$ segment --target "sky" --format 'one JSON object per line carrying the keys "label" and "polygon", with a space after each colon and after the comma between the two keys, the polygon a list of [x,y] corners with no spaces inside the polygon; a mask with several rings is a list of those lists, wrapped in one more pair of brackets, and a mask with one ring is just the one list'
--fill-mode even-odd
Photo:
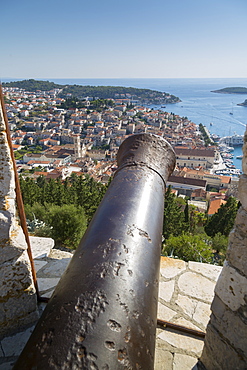
{"label": "sky", "polygon": [[247,0],[142,0],[41,0],[9,0],[2,1],[0,29],[1,41],[0,64],[0,78],[120,78],[247,78]]}

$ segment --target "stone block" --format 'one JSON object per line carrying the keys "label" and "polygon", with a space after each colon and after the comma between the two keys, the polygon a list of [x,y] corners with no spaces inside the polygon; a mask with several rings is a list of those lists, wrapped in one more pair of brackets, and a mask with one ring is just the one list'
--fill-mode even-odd
{"label": "stone block", "polygon": [[[30,312],[25,311],[22,317],[15,316],[9,317],[11,318],[3,323],[3,325],[1,322],[0,331],[0,338],[3,338],[12,334],[16,332],[16,331],[20,331],[24,329],[31,324],[36,324],[39,318],[39,314],[38,310],[34,310],[36,311],[28,311]],[[17,299],[16,301],[12,300],[13,303],[18,305],[20,303]],[[19,313],[23,312],[20,308]]]}
{"label": "stone block", "polygon": [[182,370],[180,369],[186,370],[190,370],[195,366],[196,366],[198,359],[195,357],[190,356],[182,354],[176,353],[174,355],[173,366],[173,370]]}
{"label": "stone block", "polygon": [[160,282],[159,285],[159,298],[160,298],[167,302],[171,302],[170,301],[172,297],[174,292],[175,282],[174,280],[170,280],[172,281],[164,282]]}
{"label": "stone block", "polygon": [[24,292],[18,296],[12,297],[8,299],[9,300],[4,303],[2,303],[3,310],[5,311],[6,319],[8,322],[16,322],[27,315],[28,315],[33,312],[36,312],[37,308],[37,297],[34,291],[29,294],[26,292]]}
{"label": "stone block", "polygon": [[247,212],[241,207],[238,212],[235,222],[235,226],[234,230],[230,233],[229,240],[229,244],[227,252],[226,258],[230,264],[235,267],[240,271],[247,277],[247,221],[246,223],[247,217]]}
{"label": "stone block", "polygon": [[168,370],[172,370],[173,358],[172,354],[168,351],[158,347],[156,347],[155,351],[155,355],[154,370],[164,370],[164,369]]}
{"label": "stone block", "polygon": [[243,208],[247,211],[247,173],[242,175],[241,175],[239,179],[238,192],[238,196]]}
{"label": "stone block", "polygon": [[9,361],[2,363],[0,366],[0,370],[12,370],[14,365],[14,362],[16,361]]}
{"label": "stone block", "polygon": [[199,339],[189,335],[184,335],[174,331],[170,330],[166,330],[162,331],[157,337],[170,344],[173,348],[174,346],[174,350],[179,348],[181,350],[186,351],[187,354],[191,355],[200,356],[203,348],[203,343],[204,343],[202,339]]}
{"label": "stone block", "polygon": [[29,328],[22,332],[9,337],[5,337],[1,342],[1,344],[5,357],[19,356],[30,336],[34,329],[34,325],[33,327]]}
{"label": "stone block", "polygon": [[220,266],[212,265],[204,263],[189,261],[188,264],[189,269],[193,271],[201,274],[207,278],[213,280],[213,281],[217,281],[218,278],[220,273],[221,273],[222,267]]}
{"label": "stone block", "polygon": [[173,323],[186,327],[190,329],[201,330],[198,326],[194,325],[191,321],[184,319],[186,318],[180,317],[178,318],[174,320],[173,319]]}
{"label": "stone block", "polygon": [[205,343],[202,354],[200,360],[207,370],[220,370],[227,369],[242,370],[246,370],[246,366],[247,360],[242,354],[236,352],[227,341],[222,338],[216,330],[215,331],[210,323],[207,328],[207,331],[205,339]]}
{"label": "stone block", "polygon": [[159,319],[167,321],[170,321],[177,313],[177,312],[169,308],[160,302],[158,302],[158,311],[157,315]]}
{"label": "stone block", "polygon": [[54,277],[58,277],[60,278],[66,269],[71,259],[72,258],[62,258],[64,259],[55,260],[49,259],[49,260],[45,267],[39,272],[41,273],[36,276],[41,276],[41,274],[44,276]]}
{"label": "stone block", "polygon": [[14,233],[12,230],[12,236],[10,239],[1,241],[0,244],[0,264],[10,261],[15,258],[18,258],[27,248],[27,246],[23,232],[21,228],[22,227],[17,227],[14,231]]}
{"label": "stone block", "polygon": [[47,262],[45,261],[38,260],[34,260],[34,264],[36,273],[46,265],[47,265]]}
{"label": "stone block", "polygon": [[50,238],[29,236],[30,240],[32,255],[34,259],[43,258],[48,256],[51,250],[54,246],[54,240]]}
{"label": "stone block", "polygon": [[186,262],[182,261],[183,260],[174,259],[167,257],[161,257],[161,261],[160,270],[161,275],[166,278],[172,278],[180,274],[181,272],[186,270]]}
{"label": "stone block", "polygon": [[31,270],[29,262],[27,256],[23,253],[17,260],[9,262],[3,263],[0,270],[0,280],[2,283],[0,287],[0,296],[2,300],[5,300],[5,297],[18,295],[20,291],[26,291],[33,288],[32,283]]}
{"label": "stone block", "polygon": [[211,303],[214,296],[214,291],[215,283],[204,277],[192,272],[186,272],[180,276],[178,280],[178,286],[181,292],[182,293],[193,298],[199,299],[209,303]]}
{"label": "stone block", "polygon": [[46,291],[47,290],[51,290],[49,289],[55,288],[58,283],[60,279],[58,278],[39,278],[37,279],[38,283],[39,291],[42,292]]}
{"label": "stone block", "polygon": [[225,312],[227,309],[227,307],[216,294],[212,302],[211,309],[214,314],[215,315],[219,318],[222,318],[224,316]]}
{"label": "stone block", "polygon": [[196,308],[197,304],[198,301],[196,300],[183,295],[178,294],[178,296],[175,302],[179,307],[179,312],[185,313],[187,315],[191,318],[192,318]]}
{"label": "stone block", "polygon": [[207,325],[211,314],[210,305],[199,301],[196,307],[195,311],[193,315],[193,319],[202,327],[203,327],[205,330]]}
{"label": "stone block", "polygon": [[247,358],[247,327],[246,323],[241,320],[241,317],[236,313],[228,309],[226,309],[223,315],[219,317],[214,314],[211,318],[211,322],[213,326],[220,334],[222,336],[227,339],[228,343],[231,343],[231,345],[237,352],[244,353]]}
{"label": "stone block", "polygon": [[247,295],[247,278],[239,274],[236,269],[232,268],[226,261],[225,263],[215,288],[215,292],[218,296],[231,310],[236,311],[242,307],[246,305],[245,298]]}
{"label": "stone block", "polygon": [[7,240],[10,238],[10,234],[11,220],[13,218],[13,214],[12,216],[9,211],[4,210],[3,212],[3,209],[0,213],[0,235],[1,240]]}
{"label": "stone block", "polygon": [[49,258],[56,259],[56,260],[63,259],[71,259],[73,257],[73,253],[68,252],[53,248],[54,249],[51,249],[49,256]]}

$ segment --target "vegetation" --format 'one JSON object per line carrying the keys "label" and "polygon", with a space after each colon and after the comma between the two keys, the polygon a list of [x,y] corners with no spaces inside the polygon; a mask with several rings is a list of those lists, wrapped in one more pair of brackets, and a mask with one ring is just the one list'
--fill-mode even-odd
{"label": "vegetation", "polygon": [[185,261],[195,261],[199,262],[212,263],[212,251],[210,243],[210,238],[207,238],[205,234],[199,234],[195,235],[188,233],[183,233],[178,236],[170,236],[163,248],[163,254],[181,259]]}
{"label": "vegetation", "polygon": [[182,204],[179,203],[178,199],[172,191],[171,187],[169,186],[166,192],[165,197],[164,211],[163,230],[163,236],[166,240],[167,239],[171,236],[178,236],[182,234],[185,230],[188,230],[188,224],[186,223],[185,216],[183,209]]}
{"label": "vegetation", "polygon": [[58,245],[63,245],[75,248],[86,229],[106,190],[106,186],[93,180],[94,179],[88,176],[83,177],[73,174],[63,182],[59,179],[46,181],[44,176],[39,176],[36,181],[31,178],[20,178],[20,183],[27,220],[33,233],[41,236],[41,234],[53,237],[55,241]]}
{"label": "vegetation", "polygon": [[205,214],[196,210],[196,207],[190,205],[183,199],[175,196],[172,192],[171,187],[168,187],[165,196],[164,223],[163,224],[163,236],[164,240],[162,252],[163,255],[182,259],[186,261],[190,260],[194,261],[219,264],[222,265],[224,260],[228,243],[228,235],[233,227],[238,207],[238,203],[236,199],[232,197],[228,199],[226,204],[220,208],[216,214],[207,219]]}
{"label": "vegetation", "polygon": [[212,92],[217,93],[235,94],[247,94],[247,88],[245,87],[228,87],[224,88],[217,90],[212,91]]}
{"label": "vegetation", "polygon": [[131,98],[135,98],[141,100],[149,100],[149,102],[171,103],[175,103],[181,101],[177,96],[171,95],[167,93],[148,89],[142,89],[130,87],[116,86],[95,86],[67,85],[56,84],[52,82],[31,79],[27,80],[3,83],[3,87],[16,87],[24,89],[30,91],[35,91],[39,90],[44,91],[49,91],[56,88],[61,90],[58,95],[59,96],[65,98],[72,98],[72,102],[75,98],[79,99],[75,102],[79,103],[78,100],[85,99],[87,97],[93,97],[94,100],[102,99]]}
{"label": "vegetation", "polygon": [[18,160],[22,159],[24,154],[31,153],[41,153],[42,151],[42,147],[39,145],[34,146],[33,148],[29,147],[26,146],[14,152],[15,159]]}
{"label": "vegetation", "polygon": [[199,124],[199,129],[202,135],[205,145],[206,146],[210,145],[214,145],[215,143],[211,140],[209,135],[207,131],[206,132],[204,125],[203,127],[202,123]]}
{"label": "vegetation", "polygon": [[46,81],[42,81],[31,79],[27,79],[29,80],[25,80],[9,82],[2,83],[2,86],[5,87],[16,87],[27,90],[28,91],[38,91],[36,90],[48,91],[57,88],[61,88],[62,85],[56,84],[52,82]]}
{"label": "vegetation", "polygon": [[56,246],[64,246],[74,250],[77,247],[87,227],[87,219],[83,207],[78,207],[72,204],[67,204],[60,206],[49,204],[42,205],[36,202],[33,206],[25,205],[26,216],[28,217],[27,222],[29,229],[29,231],[37,236],[44,236],[53,238],[56,242]]}
{"label": "vegetation", "polygon": [[209,218],[207,224],[205,225],[205,229],[206,233],[210,236],[214,236],[218,233],[221,233],[223,235],[228,236],[230,232],[233,227],[237,212],[238,208],[238,203],[236,199],[232,197],[229,197],[226,203],[227,204],[221,205],[221,206],[217,212]]}

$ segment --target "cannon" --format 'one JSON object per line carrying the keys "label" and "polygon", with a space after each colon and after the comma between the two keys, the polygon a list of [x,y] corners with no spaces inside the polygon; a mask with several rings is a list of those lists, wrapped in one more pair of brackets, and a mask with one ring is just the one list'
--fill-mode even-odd
{"label": "cannon", "polygon": [[169,143],[160,136],[149,134],[135,134],[130,136],[121,144],[117,156],[118,168],[108,189],[76,251],[68,267],[60,280],[35,329],[13,369],[55,369],[59,370],[84,369],[153,369],[154,363],[155,337],[157,316],[159,269],[163,221],[165,184],[175,165],[175,154]]}

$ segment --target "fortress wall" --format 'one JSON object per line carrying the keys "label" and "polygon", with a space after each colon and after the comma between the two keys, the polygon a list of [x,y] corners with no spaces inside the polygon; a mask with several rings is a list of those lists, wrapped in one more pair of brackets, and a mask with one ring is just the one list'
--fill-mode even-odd
{"label": "fortress wall", "polygon": [[33,282],[30,263],[27,252],[27,246],[23,232],[17,221],[16,203],[15,182],[13,164],[7,139],[6,130],[6,124],[4,121],[3,111],[0,104],[0,338],[15,331],[32,322],[38,318],[36,293]]}
{"label": "fortress wall", "polygon": [[200,360],[207,370],[228,369],[246,369],[247,363],[247,130],[246,130],[243,148],[243,160],[242,164],[243,170],[239,183],[239,198],[242,206],[240,208],[237,215],[234,228],[230,234],[229,243],[226,260],[220,276],[215,287],[215,296],[211,306],[212,314],[207,328],[204,349]]}

